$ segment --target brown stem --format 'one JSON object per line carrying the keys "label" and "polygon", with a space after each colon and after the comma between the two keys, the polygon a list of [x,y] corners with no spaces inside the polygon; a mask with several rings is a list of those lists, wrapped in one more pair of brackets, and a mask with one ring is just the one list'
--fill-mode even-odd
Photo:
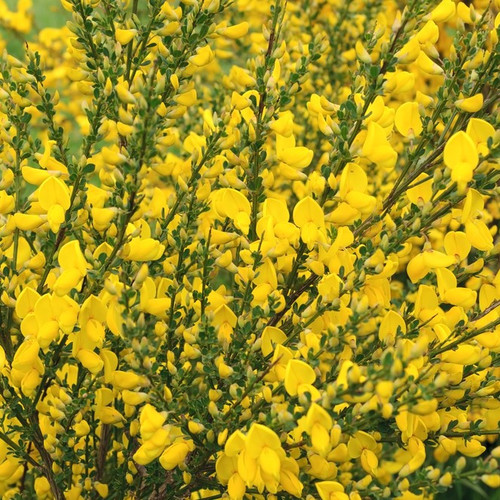
{"label": "brown stem", "polygon": [[105,470],[106,460],[107,453],[111,437],[111,426],[108,424],[103,424],[101,428],[101,432],[100,441],[96,463],[96,478],[99,482],[103,479]]}
{"label": "brown stem", "polygon": [[53,471],[53,460],[49,452],[45,449],[43,436],[36,415],[32,414],[29,419],[32,428],[35,434],[33,441],[33,443],[39,454],[42,461],[42,467],[51,488],[53,494],[56,500],[64,500],[65,498],[64,494],[57,484]]}
{"label": "brown stem", "polygon": [[485,316],[498,307],[500,307],[500,300],[496,300],[491,303],[487,308],[472,319],[472,321],[476,321],[481,318]]}

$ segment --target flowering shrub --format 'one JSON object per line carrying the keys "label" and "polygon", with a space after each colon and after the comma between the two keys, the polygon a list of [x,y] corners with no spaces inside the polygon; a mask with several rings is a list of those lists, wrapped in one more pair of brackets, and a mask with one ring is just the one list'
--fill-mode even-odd
{"label": "flowering shrub", "polygon": [[[286,499],[429,498],[455,485],[476,483],[475,488],[499,487],[500,327],[498,116],[500,2],[318,0],[60,0],[70,19],[63,29],[40,29],[20,58],[5,52],[0,61],[0,218],[1,319],[0,498],[49,498]],[[31,0],[19,0],[17,8],[0,1],[0,26],[22,38],[32,31]]]}

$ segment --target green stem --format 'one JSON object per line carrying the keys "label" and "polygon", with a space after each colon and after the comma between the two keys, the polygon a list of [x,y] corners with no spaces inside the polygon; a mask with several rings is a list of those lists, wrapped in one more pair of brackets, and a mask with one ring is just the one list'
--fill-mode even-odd
{"label": "green stem", "polygon": [[[250,162],[252,166],[250,173],[250,177],[252,186],[251,191],[251,211],[249,237],[253,240],[257,238],[256,228],[258,215],[259,201],[262,193],[262,189],[260,177],[261,165],[261,146],[263,130],[263,115],[266,103],[267,95],[265,84],[259,94],[259,99],[256,117],[255,139],[252,143],[252,154]],[[277,37],[278,21],[281,10],[280,5],[282,0],[276,0],[274,7],[274,14],[272,24],[272,28],[269,36],[268,45],[264,58],[264,63],[263,72],[265,75],[270,68],[271,61],[271,57]],[[284,9],[286,11],[286,3]]]}

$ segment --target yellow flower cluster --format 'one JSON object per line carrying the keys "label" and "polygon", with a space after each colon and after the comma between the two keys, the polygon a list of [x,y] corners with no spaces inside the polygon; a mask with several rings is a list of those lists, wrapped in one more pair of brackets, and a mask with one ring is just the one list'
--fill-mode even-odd
{"label": "yellow flower cluster", "polygon": [[[61,28],[39,28],[31,0],[0,1],[0,310],[0,498],[57,499],[103,498],[360,500],[364,498],[427,499],[472,483],[483,495],[500,486],[500,171],[499,167],[500,1],[410,0],[60,0]],[[11,37],[27,40],[23,54],[10,50]]]}

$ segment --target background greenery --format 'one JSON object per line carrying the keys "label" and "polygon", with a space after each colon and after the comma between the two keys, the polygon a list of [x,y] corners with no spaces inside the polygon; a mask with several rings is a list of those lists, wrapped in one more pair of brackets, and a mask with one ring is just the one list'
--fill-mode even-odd
{"label": "background greenery", "polygon": [[[62,8],[60,0],[33,0],[34,24],[34,30],[27,38],[28,42],[33,39],[36,33],[41,29],[49,27],[61,27],[69,18],[69,13]],[[15,36],[12,33],[0,28],[0,34],[7,42],[7,47],[10,53],[16,56],[22,55],[23,50],[24,40],[19,36]],[[7,5],[14,10],[18,0],[6,0]]]}

